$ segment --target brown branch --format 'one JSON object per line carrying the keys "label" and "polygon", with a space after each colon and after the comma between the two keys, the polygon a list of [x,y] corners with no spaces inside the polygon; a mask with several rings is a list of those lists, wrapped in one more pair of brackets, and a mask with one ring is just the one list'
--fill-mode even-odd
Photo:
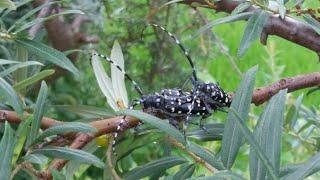
{"label": "brown branch", "polygon": [[[283,19],[279,18],[279,15],[271,15],[268,20],[264,27],[262,39],[263,44],[266,44],[266,38],[270,35],[275,35],[292,42],[300,45],[316,52],[320,57],[320,35],[314,30],[310,27],[303,23],[288,16]],[[242,1],[223,0],[216,2],[214,6],[209,6],[205,0],[186,0],[180,3],[189,5],[193,5],[197,4],[207,8],[213,9],[219,12],[220,11],[231,13]],[[251,6],[245,11],[256,11],[259,7]]]}
{"label": "brown branch", "polygon": [[301,89],[312,87],[320,86],[320,72],[316,72],[310,74],[304,75],[300,75],[293,77],[284,78],[277,82],[271,85],[264,87],[258,88],[254,91],[252,99],[252,102],[257,106],[267,101],[274,95],[283,89],[288,89],[288,92],[292,92]]}
{"label": "brown branch", "polygon": [[[21,121],[20,117],[18,116],[16,112],[7,110],[0,110],[0,123],[5,121],[6,120],[10,123],[19,124]],[[59,124],[64,123],[62,122],[51,118],[43,117],[41,123],[41,129],[46,129]],[[31,115],[28,113],[24,113],[25,116]]]}

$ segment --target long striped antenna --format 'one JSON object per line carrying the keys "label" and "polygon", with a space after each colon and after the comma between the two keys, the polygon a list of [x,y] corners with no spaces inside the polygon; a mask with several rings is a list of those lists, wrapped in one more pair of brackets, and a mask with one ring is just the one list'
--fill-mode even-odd
{"label": "long striped antenna", "polygon": [[93,57],[93,56],[97,56],[102,58],[118,69],[119,69],[119,71],[123,73],[128,80],[133,84],[135,89],[139,94],[141,96],[143,96],[143,93],[141,89],[138,85],[124,70],[117,64],[108,57],[102,54],[99,54],[97,53],[92,52],[90,53],[91,57],[91,61]]}
{"label": "long striped antenna", "polygon": [[188,52],[185,48],[181,43],[179,39],[174,35],[163,27],[157,24],[147,24],[149,25],[160,29],[170,36],[180,48],[188,60],[189,63],[192,69],[193,77],[194,79],[192,80],[196,81],[198,80],[194,65],[194,64]]}

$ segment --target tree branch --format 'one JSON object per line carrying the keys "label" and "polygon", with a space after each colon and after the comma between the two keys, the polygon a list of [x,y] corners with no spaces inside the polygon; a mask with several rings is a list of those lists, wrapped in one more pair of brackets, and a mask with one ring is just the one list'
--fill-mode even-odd
{"label": "tree branch", "polygon": [[[320,57],[320,35],[310,27],[304,23],[287,16],[283,19],[280,18],[279,15],[271,15],[268,20],[264,27],[262,36],[261,37],[261,43],[266,44],[267,39],[268,35],[275,35],[282,38],[290,41],[294,43],[298,44],[311,50],[316,52]],[[203,7],[213,9],[219,12],[220,11],[231,13],[242,1],[222,0],[217,2],[213,5],[208,5],[206,0],[185,0],[179,3],[190,5],[194,5],[196,4]],[[255,11],[259,8],[255,6],[252,6],[245,10],[248,11]]]}
{"label": "tree branch", "polygon": [[298,90],[306,88],[320,86],[320,72],[317,72],[313,73],[304,75],[300,75],[293,77],[284,78],[275,83],[265,87],[258,88],[254,91],[253,95],[252,100],[253,103],[258,106],[258,105],[262,104],[267,101],[273,96],[281,90],[287,88],[289,93]]}

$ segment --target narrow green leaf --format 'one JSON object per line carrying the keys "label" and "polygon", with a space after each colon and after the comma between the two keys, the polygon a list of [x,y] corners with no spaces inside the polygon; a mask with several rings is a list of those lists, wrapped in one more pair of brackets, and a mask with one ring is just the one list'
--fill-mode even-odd
{"label": "narrow green leaf", "polygon": [[44,18],[37,18],[21,26],[14,31],[15,34],[16,32],[16,34],[21,32],[35,25],[36,24],[42,23],[44,22],[52,19],[62,15],[73,14],[85,14],[82,11],[78,10],[68,10],[64,11],[60,13],[54,14]]}
{"label": "narrow green leaf", "polygon": [[[290,164],[283,167],[281,167],[280,173],[280,177],[283,177],[290,174],[294,172],[298,169],[300,169],[304,167],[308,162],[304,163],[294,164]],[[318,163],[312,168],[313,169],[309,171],[307,175],[304,176],[307,177],[313,175],[315,173],[319,172],[320,170],[320,163]]]}
{"label": "narrow green leaf", "polygon": [[304,95],[302,93],[297,99],[294,105],[291,106],[287,114],[285,122],[288,123],[290,123],[290,127],[293,129],[296,124],[298,117],[300,109]]}
{"label": "narrow green leaf", "polygon": [[59,170],[54,169],[50,169],[50,171],[52,175],[53,180],[66,180],[66,177],[62,174],[64,173],[57,171]]}
{"label": "narrow green leaf", "polygon": [[55,158],[59,158],[63,159],[76,161],[82,163],[88,164],[92,164],[96,166],[96,167],[103,168],[104,166],[104,164],[100,159],[93,155],[87,152],[80,150],[76,149],[72,149],[63,147],[47,147],[45,148],[32,150],[32,154],[42,154],[49,157]]}
{"label": "narrow green leaf", "polygon": [[198,128],[191,130],[187,132],[187,136],[193,138],[203,141],[217,141],[222,139],[222,137],[224,130],[224,124],[222,123],[211,123],[213,124],[208,124],[204,125],[204,128],[207,129],[207,132],[202,129],[203,128]]}
{"label": "narrow green leaf", "polygon": [[0,143],[0,171],[1,179],[5,180],[9,180],[11,172],[11,164],[13,156],[14,148],[14,140],[13,131],[8,122],[6,120],[5,125],[5,130]]}
{"label": "narrow green leaf", "polygon": [[127,110],[120,110],[121,114],[126,114],[124,115],[132,116],[137,118],[145,123],[147,123],[163,131],[171,136],[181,143],[184,144],[186,144],[186,139],[185,141],[184,135],[175,128],[168,123],[161,119],[143,112],[139,111],[126,109]]}
{"label": "narrow green leaf", "polygon": [[268,173],[269,173],[271,179],[278,179],[276,172],[268,158],[264,152],[262,148],[259,144],[246,125],[244,121],[241,117],[236,110],[231,107],[230,109],[231,113],[235,115],[235,117],[234,119],[239,129],[240,129],[244,136],[247,140],[252,148],[255,152],[263,164],[266,168]]}
{"label": "narrow green leaf", "polygon": [[[11,67],[8,69],[10,74],[10,71],[16,71],[12,74],[12,78],[13,78],[15,82],[23,80],[27,78],[28,70],[24,65],[20,66],[20,64],[27,63],[28,59],[29,61],[29,55],[28,51],[24,48],[20,46],[17,46],[15,52],[15,59],[20,62],[19,64],[11,66]],[[22,91],[21,94],[23,96],[24,96],[25,92]],[[37,63],[39,62],[34,61]],[[27,65],[29,64],[25,64]]]}
{"label": "narrow green leaf", "polygon": [[77,115],[89,118],[101,118],[114,117],[115,115],[116,114],[112,111],[105,108],[101,108],[92,106],[84,105],[59,105],[54,107],[56,107],[56,108],[77,114]]}
{"label": "narrow green leaf", "polygon": [[153,133],[148,133],[144,135],[140,135],[136,137],[129,138],[123,141],[118,145],[117,152],[118,157],[117,160],[119,161],[124,158],[131,154],[135,150],[146,146],[147,144],[156,142],[160,140],[160,138],[163,138],[163,133],[159,132],[151,132]]}
{"label": "narrow green leaf", "polygon": [[19,91],[39,81],[53,74],[54,74],[55,70],[49,69],[50,70],[45,70],[38,73],[19,82],[14,85],[13,88],[17,91]]}
{"label": "narrow green leaf", "polygon": [[4,59],[0,59],[0,65],[14,64],[21,63],[18,61],[8,60]]}
{"label": "narrow green leaf", "polygon": [[31,125],[31,128],[29,136],[27,143],[27,147],[28,146],[35,140],[38,135],[39,130],[40,126],[44,111],[46,98],[47,98],[48,90],[48,88],[45,82],[43,81],[42,81],[39,93],[37,98],[35,107],[34,112],[34,119]]}
{"label": "narrow green leaf", "polygon": [[165,170],[177,165],[187,162],[188,161],[184,159],[179,157],[165,157],[148,163],[142,166],[135,168],[125,175],[125,179],[127,180],[131,180],[140,179],[154,174],[157,173],[165,171]]}
{"label": "narrow green leaf", "polygon": [[249,47],[251,43],[259,37],[263,29],[264,24],[266,23],[269,16],[269,13],[265,11],[262,10],[260,11],[261,10],[257,11],[250,17],[248,21],[242,37],[238,51],[238,57],[244,56],[243,55]]}
{"label": "narrow green leaf", "polygon": [[36,164],[42,165],[47,163],[48,162],[48,158],[45,156],[41,154],[29,154],[25,156],[20,160],[30,162]]}
{"label": "narrow green leaf", "polygon": [[298,167],[294,172],[284,177],[283,180],[289,180],[293,179],[297,180],[304,179],[308,176],[312,175],[312,173],[319,172],[314,170],[319,170],[320,158],[320,154],[319,152],[313,156],[305,163],[303,163],[303,165]]}
{"label": "narrow green leaf", "polygon": [[[253,134],[261,148],[263,149],[265,154],[270,161],[274,169],[277,176],[279,175],[280,163],[281,141],[282,130],[284,115],[285,101],[287,90],[281,90],[277,95],[273,96],[267,105],[259,119],[258,123]],[[253,147],[254,146],[250,146],[250,175],[251,179],[262,179],[260,180],[266,179],[267,175],[266,169],[263,164],[263,163],[257,156]]]}
{"label": "narrow green leaf", "polygon": [[240,20],[244,20],[250,18],[250,15],[251,17],[253,13],[251,12],[244,12],[239,14],[231,15],[218,19],[214,21],[210,22],[204,26],[199,29],[194,35],[193,37],[196,37],[208,31],[213,27],[217,25],[227,23],[234,22]]}
{"label": "narrow green leaf", "polygon": [[268,7],[269,3],[269,0],[256,0],[257,3],[258,1],[258,3],[263,5],[264,7]]}
{"label": "narrow green leaf", "polygon": [[11,85],[7,83],[4,79],[0,77],[0,97],[4,98],[14,109],[19,115],[21,118],[23,114],[23,108],[22,103],[19,97],[16,93]]}
{"label": "narrow green leaf", "polygon": [[15,165],[17,160],[19,157],[25,143],[27,135],[28,135],[30,129],[29,129],[32,119],[33,121],[33,116],[31,115],[26,119],[24,120],[20,123],[18,128],[16,132],[15,133],[15,142],[14,154],[12,162],[13,165]]}
{"label": "narrow green leaf", "polygon": [[[128,100],[126,88],[125,83],[125,79],[124,75],[116,66],[112,65],[111,66],[111,75],[112,83],[114,91],[115,98],[118,100],[122,100],[125,106],[128,107]],[[116,64],[123,70],[124,70],[124,60],[122,51],[120,46],[118,42],[116,41],[115,41],[112,48],[111,55],[111,60]]]}
{"label": "narrow green leaf", "polygon": [[190,177],[191,177],[195,170],[195,165],[193,164],[187,164],[186,166],[182,166],[180,170],[173,176],[173,179],[178,180],[184,180]]}
{"label": "narrow green leaf", "polygon": [[161,9],[166,6],[176,3],[183,1],[184,0],[172,0],[162,5],[159,9]]}
{"label": "narrow green leaf", "polygon": [[39,62],[35,61],[25,61],[27,62],[22,62],[14,65],[8,68],[1,72],[0,73],[0,77],[2,77],[6,76],[15,71],[21,68],[22,68],[35,65],[42,66],[43,66],[43,64]]}
{"label": "narrow green leaf", "polygon": [[80,75],[79,74],[78,70],[66,56],[61,52],[57,51],[57,50],[46,45],[42,43],[37,42],[32,40],[26,39],[21,39],[14,41],[18,44],[24,47],[29,51],[33,53],[41,58],[69,71],[73,73],[76,76]]}
{"label": "narrow green leaf", "polygon": [[216,173],[212,176],[199,177],[195,178],[190,178],[187,180],[244,180],[246,179],[241,176],[237,174],[230,171],[226,171],[224,172],[220,172]]}
{"label": "narrow green leaf", "polygon": [[[243,135],[235,122],[236,117],[232,113],[228,113],[227,119],[224,130],[222,142],[221,155],[221,159],[225,167],[229,169],[231,168],[235,160],[243,140]],[[247,71],[247,72],[244,76],[235,94],[234,98],[232,102],[231,107],[237,110],[240,114],[243,119],[248,119],[248,115],[252,97],[253,89],[255,82],[255,77],[258,67],[256,66]]]}
{"label": "narrow green leaf", "polygon": [[19,8],[20,7],[34,0],[25,0],[23,1],[17,2],[17,4],[15,4],[15,7],[17,8],[13,9],[9,9],[9,8],[5,10],[4,11],[1,15],[1,17],[5,17],[7,15],[12,11]]}
{"label": "narrow green leaf", "polygon": [[14,22],[14,24],[8,29],[8,33],[9,32],[13,29],[18,25],[23,23],[27,19],[36,13],[40,10],[44,8],[45,7],[55,4],[60,3],[57,1],[53,1],[55,2],[48,2],[41,5],[37,7],[32,9],[32,10],[28,12],[20,18]]}
{"label": "narrow green leaf", "polygon": [[16,8],[15,3],[10,0],[1,0],[0,3],[0,9],[4,9],[7,8],[11,10],[15,10]]}
{"label": "narrow green leaf", "polygon": [[209,152],[205,150],[201,147],[192,142],[188,142],[187,149],[192,152],[199,156],[201,158],[209,164],[218,170],[224,170],[226,169],[223,165],[221,161],[217,160],[214,156],[214,155]]}
{"label": "narrow green leaf", "polygon": [[245,1],[244,2],[238,5],[231,13],[231,15],[235,15],[241,13],[247,9],[252,5],[251,2]]}
{"label": "narrow green leaf", "polygon": [[[76,171],[79,178],[81,175],[81,173],[79,173],[79,168],[80,170],[85,172],[88,167],[89,169],[90,165],[87,165],[81,164],[75,161],[68,161],[66,165],[66,172],[65,174],[67,179],[69,180],[73,179],[74,174],[75,176]],[[85,146],[82,150],[92,154],[98,149],[97,142],[94,140],[93,140]]]}
{"label": "narrow green leaf", "polygon": [[89,133],[93,133],[97,131],[97,129],[85,123],[77,122],[65,122],[65,123],[54,126],[47,129],[41,134],[39,135],[33,143],[36,143],[47,137],[54,135],[67,133],[70,132],[76,132]]}
{"label": "narrow green leaf", "polygon": [[92,65],[95,75],[96,79],[101,90],[107,99],[107,101],[110,106],[114,111],[118,111],[119,109],[119,108],[116,103],[116,100],[113,87],[111,80],[107,74],[106,73],[103,66],[100,61],[99,62],[98,56],[93,56],[92,59]]}
{"label": "narrow green leaf", "polygon": [[308,14],[304,14],[306,15],[303,15],[304,20],[306,21],[308,25],[312,28],[320,35],[320,22],[319,22],[311,16]]}

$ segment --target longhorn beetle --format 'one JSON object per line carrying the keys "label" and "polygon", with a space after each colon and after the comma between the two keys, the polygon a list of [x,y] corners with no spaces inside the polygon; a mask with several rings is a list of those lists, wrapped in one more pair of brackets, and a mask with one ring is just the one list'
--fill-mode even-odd
{"label": "longhorn beetle", "polygon": [[[132,109],[138,105],[142,105],[142,110],[150,109],[154,112],[160,112],[169,122],[171,124],[177,128],[180,121],[184,123],[184,132],[189,122],[190,117],[200,117],[200,127],[205,130],[203,126],[203,120],[211,115],[214,111],[221,110],[225,107],[229,107],[231,103],[231,99],[230,98],[219,85],[211,82],[203,82],[198,79],[193,62],[188,52],[175,36],[163,27],[156,24],[150,24],[150,25],[160,29],[170,36],[180,48],[186,57],[192,69],[192,76],[191,80],[192,84],[192,88],[190,92],[183,91],[177,88],[171,89],[163,89],[160,93],[156,93],[145,95],[137,83],[118,65],[105,55],[95,53],[91,53],[91,58],[94,56],[98,56],[102,58],[119,69],[134,86],[135,90],[139,93],[141,99],[133,100],[129,108]],[[123,116],[114,134],[113,151],[115,150],[115,139],[120,131],[122,131],[126,116]]]}

